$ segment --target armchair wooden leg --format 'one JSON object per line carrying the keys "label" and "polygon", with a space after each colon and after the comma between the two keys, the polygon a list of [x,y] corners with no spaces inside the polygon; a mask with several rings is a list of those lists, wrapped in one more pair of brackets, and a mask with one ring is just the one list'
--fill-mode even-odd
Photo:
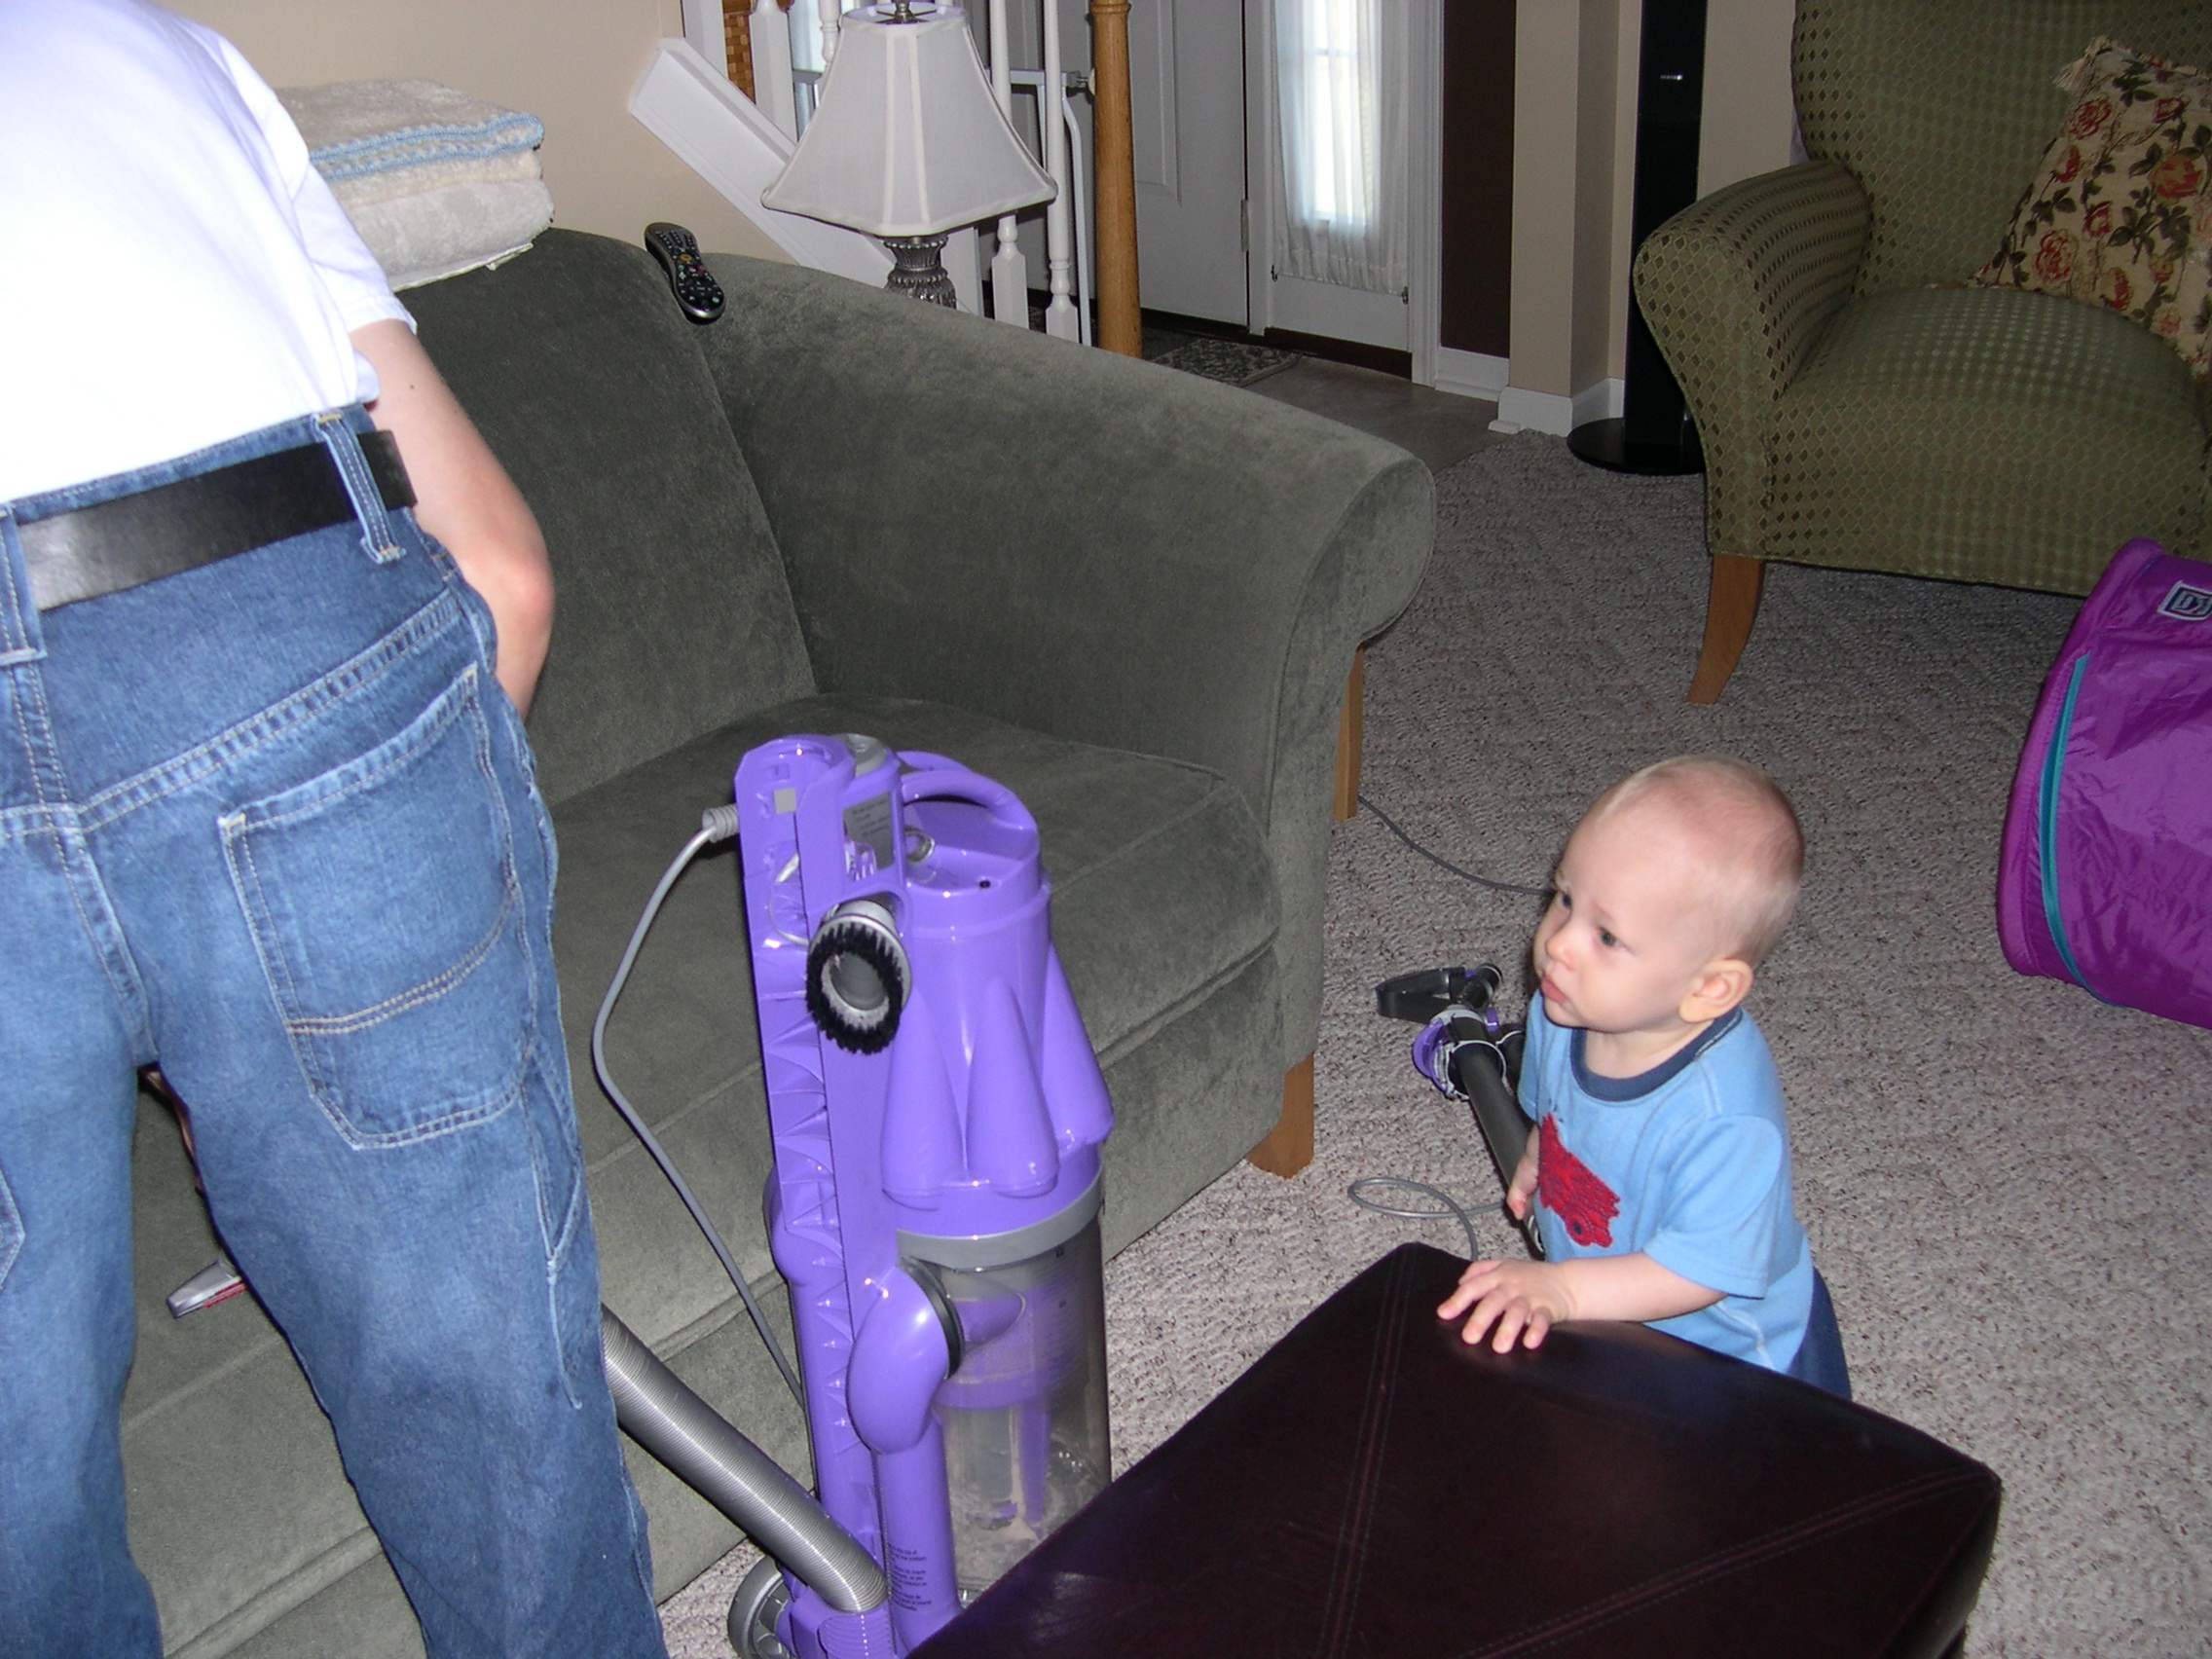
{"label": "armchair wooden leg", "polygon": [[1262,1170],[1285,1178],[1295,1175],[1312,1161],[1314,1147],[1314,1057],[1310,1054],[1285,1073],[1282,1109],[1277,1124],[1247,1156],[1247,1161]]}
{"label": "armchair wooden leg", "polygon": [[1712,573],[1703,645],[1687,697],[1692,704],[1714,704],[1734,670],[1755,619],[1762,591],[1765,561],[1745,556],[1717,553],[1712,554]]}
{"label": "armchair wooden leg", "polygon": [[1346,822],[1357,815],[1360,785],[1363,736],[1363,688],[1364,645],[1354,651],[1341,714],[1334,781],[1332,809],[1335,822]]}

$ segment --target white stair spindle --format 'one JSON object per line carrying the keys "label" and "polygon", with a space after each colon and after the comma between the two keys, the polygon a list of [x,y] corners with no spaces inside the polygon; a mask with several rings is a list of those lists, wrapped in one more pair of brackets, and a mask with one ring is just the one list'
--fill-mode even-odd
{"label": "white stair spindle", "polygon": [[1087,227],[1091,224],[1087,186],[1088,171],[1083,151],[1082,136],[1073,102],[1063,86],[1058,100],[1070,154],[1068,176],[1073,192],[1074,257],[1076,285],[1076,308],[1081,329],[1081,343],[1088,347],[1094,344]]}
{"label": "white stair spindle", "polygon": [[776,0],[755,0],[748,20],[754,69],[755,102],[782,132],[795,141],[798,129],[789,24]]}
{"label": "white stair spindle", "polygon": [[724,33],[725,23],[720,0],[683,0],[682,12],[683,37],[708,62],[727,64],[727,44]]}
{"label": "white stair spindle", "polygon": [[825,72],[833,60],[842,9],[840,0],[817,0],[816,8],[821,35],[821,56]]}
{"label": "white stair spindle", "polygon": [[962,226],[949,231],[940,257],[944,268],[953,284],[956,298],[956,309],[977,315],[982,313],[980,226]]}
{"label": "white stair spindle", "polygon": [[[992,280],[992,313],[995,319],[1028,329],[1026,259],[1019,246],[1016,215],[1001,215],[996,226],[996,250],[990,262]],[[1011,126],[1014,116],[1012,70],[1007,9],[1014,0],[982,0],[989,8],[988,21],[992,86],[999,107]]]}
{"label": "white stair spindle", "polygon": [[1044,0],[1044,73],[1039,99],[1041,132],[1046,153],[1044,167],[1059,188],[1047,209],[1047,245],[1051,300],[1046,311],[1045,331],[1058,339],[1079,340],[1084,332],[1081,315],[1069,297],[1072,284],[1071,176],[1064,123],[1055,117],[1055,106],[1064,94],[1058,0]]}

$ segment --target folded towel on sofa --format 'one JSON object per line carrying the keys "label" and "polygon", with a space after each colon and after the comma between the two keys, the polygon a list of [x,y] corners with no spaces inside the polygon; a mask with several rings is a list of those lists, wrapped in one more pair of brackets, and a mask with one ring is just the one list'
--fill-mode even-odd
{"label": "folded towel on sofa", "polygon": [[487,163],[498,176],[515,176],[518,164],[537,175],[534,153],[543,136],[542,125],[534,115],[502,108],[424,78],[346,82],[283,90],[278,94],[309,146],[315,165],[342,200],[378,187],[368,181],[419,167],[435,166],[442,170],[482,171]]}
{"label": "folded towel on sofa", "polygon": [[356,229],[384,268],[392,289],[400,290],[501,261],[527,249],[552,219],[552,201],[541,180],[458,181],[427,192],[347,207]]}
{"label": "folded towel on sofa", "polygon": [[322,174],[396,290],[499,261],[524,249],[551,222],[552,208],[536,151],[544,129],[535,116],[498,107],[424,78],[337,83],[277,91]]}

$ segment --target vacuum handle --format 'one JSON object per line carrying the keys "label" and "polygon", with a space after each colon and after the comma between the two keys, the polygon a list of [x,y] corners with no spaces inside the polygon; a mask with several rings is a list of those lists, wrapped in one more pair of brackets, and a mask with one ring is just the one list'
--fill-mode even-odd
{"label": "vacuum handle", "polygon": [[[1522,1032],[1509,1031],[1498,1046],[1473,1042],[1460,1044],[1452,1054],[1450,1064],[1452,1082],[1468,1102],[1502,1184],[1508,1191],[1534,1125],[1522,1110],[1506,1071],[1511,1060],[1517,1060]],[[1532,1255],[1540,1259],[1544,1254],[1539,1234],[1531,1219],[1517,1222]],[[1509,1057],[1503,1046],[1514,1045],[1514,1052]]]}
{"label": "vacuum handle", "polygon": [[902,803],[909,806],[929,799],[957,801],[980,806],[1007,829],[1031,831],[1036,828],[1032,817],[1015,793],[1006,786],[973,771],[956,760],[927,752],[902,751],[899,757],[908,768],[898,784]]}

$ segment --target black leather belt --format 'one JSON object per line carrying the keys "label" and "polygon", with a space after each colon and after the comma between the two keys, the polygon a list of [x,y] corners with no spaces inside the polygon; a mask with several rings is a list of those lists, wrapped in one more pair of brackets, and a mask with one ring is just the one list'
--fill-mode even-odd
{"label": "black leather belt", "polygon": [[[18,526],[34,606],[41,611],[123,590],[350,519],[355,511],[335,460],[321,442],[313,442]],[[361,447],[387,509],[410,506],[417,500],[391,433],[378,430],[360,435]]]}

